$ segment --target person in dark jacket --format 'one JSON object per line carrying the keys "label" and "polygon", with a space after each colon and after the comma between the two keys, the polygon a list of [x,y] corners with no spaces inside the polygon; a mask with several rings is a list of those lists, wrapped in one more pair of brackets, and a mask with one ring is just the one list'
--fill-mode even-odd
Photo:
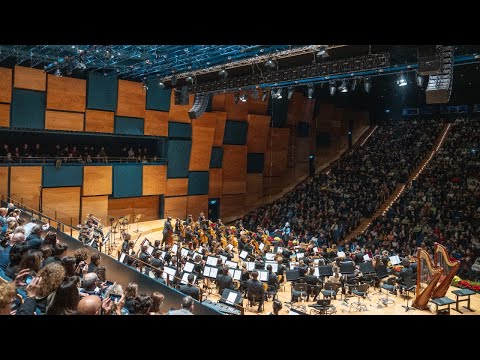
{"label": "person in dark jacket", "polygon": [[249,301],[254,301],[258,302],[258,312],[260,313],[261,312],[265,296],[265,290],[262,283],[258,280],[258,273],[255,269],[251,274],[251,279],[247,281],[247,297]]}
{"label": "person in dark jacket", "polygon": [[228,274],[228,268],[229,267],[225,266],[222,269],[222,273],[218,275],[216,280],[219,290],[219,294],[222,295],[224,289],[227,288],[233,290],[234,286],[232,277]]}
{"label": "person in dark jacket", "polygon": [[183,285],[180,287],[179,291],[186,295],[190,296],[194,299],[200,301],[200,291],[198,287],[194,286],[194,282],[195,278],[193,274],[189,274],[187,279],[188,283],[189,284]]}
{"label": "person in dark jacket", "polygon": [[43,243],[43,239],[41,238],[42,228],[40,225],[35,225],[32,229],[32,230],[30,234],[26,239],[28,245],[30,249],[40,250],[41,247]]}

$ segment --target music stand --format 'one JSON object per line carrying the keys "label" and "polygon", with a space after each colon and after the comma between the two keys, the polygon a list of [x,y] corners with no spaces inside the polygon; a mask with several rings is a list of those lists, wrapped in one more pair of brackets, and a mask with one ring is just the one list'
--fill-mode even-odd
{"label": "music stand", "polygon": [[116,228],[116,224],[115,226],[113,225],[115,220],[115,218],[110,216],[109,215],[110,226],[111,224],[112,233],[117,233]]}
{"label": "music stand", "polygon": [[138,233],[139,232],[138,228],[138,223],[140,219],[142,216],[142,214],[139,214],[135,216],[134,223],[136,223],[137,225],[136,230],[134,232]]}
{"label": "music stand", "polygon": [[220,303],[224,303],[228,305],[233,305],[231,306],[239,305],[241,304],[243,300],[241,292],[225,288],[222,293],[221,297],[219,301]]}
{"label": "music stand", "polygon": [[294,282],[299,280],[300,279],[300,275],[298,270],[286,270],[285,272],[286,280],[288,281],[292,281]]}

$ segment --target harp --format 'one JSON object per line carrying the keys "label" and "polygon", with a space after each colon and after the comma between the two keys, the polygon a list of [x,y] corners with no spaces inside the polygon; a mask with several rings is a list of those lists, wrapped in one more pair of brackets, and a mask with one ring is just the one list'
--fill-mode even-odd
{"label": "harp", "polygon": [[436,266],[443,268],[443,271],[437,286],[433,293],[431,297],[434,298],[439,298],[444,297],[451,283],[453,278],[459,269],[461,263],[457,260],[451,261],[447,250],[444,246],[438,243],[435,243],[434,254],[434,262]]}
{"label": "harp", "polygon": [[424,250],[418,247],[417,256],[417,273],[416,296],[413,306],[419,309],[426,309],[431,296],[435,289],[439,280],[443,273],[443,269],[434,265],[431,260],[428,253]]}

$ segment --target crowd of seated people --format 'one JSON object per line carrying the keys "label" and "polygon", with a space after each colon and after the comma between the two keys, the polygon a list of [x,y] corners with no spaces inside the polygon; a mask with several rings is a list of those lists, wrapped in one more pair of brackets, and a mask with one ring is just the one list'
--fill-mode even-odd
{"label": "crowd of seated people", "polygon": [[387,250],[391,254],[397,254],[401,256],[407,256],[415,253],[418,246],[426,249],[433,259],[434,242],[438,242],[446,247],[453,258],[460,260],[462,264],[458,274],[462,277],[472,278],[471,266],[480,253],[480,209],[478,201],[480,193],[480,158],[479,154],[480,132],[480,122],[476,119],[458,119],[452,127],[444,143],[417,179],[413,181],[385,214],[375,219],[365,232],[356,238],[356,243],[369,248],[379,248]]}
{"label": "crowd of seated people", "polygon": [[437,120],[404,120],[379,126],[378,128],[363,146],[358,147],[332,165],[328,172],[316,175],[311,181],[300,185],[280,199],[259,208],[246,215],[242,220],[243,224],[247,229],[252,230],[259,226],[271,232],[281,229],[286,238],[294,237],[301,242],[306,242],[313,237],[322,245],[337,244],[344,236],[357,227],[361,219],[370,217],[392,192],[397,184],[405,182],[410,174],[432,148],[443,124]]}
{"label": "crowd of seated people", "polygon": [[82,145],[62,145],[58,144],[53,148],[44,145],[38,144],[33,145],[25,144],[22,147],[15,144],[3,144],[0,148],[0,156],[4,162],[11,163],[16,163],[20,162],[24,163],[36,159],[50,158],[61,159],[66,162],[92,163],[97,162],[107,162],[112,160],[112,157],[127,160],[144,163],[150,162],[154,162],[158,160],[157,156],[152,156],[148,151],[146,147],[125,146],[118,152],[111,151],[104,146]]}
{"label": "crowd of seated people", "polygon": [[[23,226],[11,216],[16,209],[0,208],[0,223],[4,224],[4,219],[9,218],[8,227],[2,227],[0,235],[0,315],[125,315],[129,314],[160,315],[164,313],[162,306],[164,295],[157,291],[152,294],[137,294],[138,286],[133,283],[127,284],[124,291],[121,285],[108,282],[107,267],[101,264],[101,255],[94,253],[89,258],[87,250],[82,248],[72,253],[68,253],[68,246],[58,240],[55,232],[48,231],[43,238],[41,233],[47,229],[35,223],[27,230],[28,224]],[[193,310],[193,306],[187,298],[184,312]]]}

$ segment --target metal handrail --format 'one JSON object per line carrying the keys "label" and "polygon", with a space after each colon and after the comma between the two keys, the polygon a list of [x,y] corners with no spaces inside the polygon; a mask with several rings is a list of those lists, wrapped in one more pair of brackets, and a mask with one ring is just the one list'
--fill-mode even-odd
{"label": "metal handrail", "polygon": [[[28,157],[22,156],[0,156],[0,163],[8,164],[31,163],[35,164],[56,163],[57,161],[61,161],[66,164],[87,164],[114,163],[145,163],[137,157],[133,158],[127,157],[115,157],[111,156],[101,157],[92,157],[92,162],[87,162],[84,156],[73,158],[62,156],[35,156],[37,157],[29,156]],[[150,157],[146,159],[148,163],[159,163],[164,164],[168,161],[166,158]]]}

